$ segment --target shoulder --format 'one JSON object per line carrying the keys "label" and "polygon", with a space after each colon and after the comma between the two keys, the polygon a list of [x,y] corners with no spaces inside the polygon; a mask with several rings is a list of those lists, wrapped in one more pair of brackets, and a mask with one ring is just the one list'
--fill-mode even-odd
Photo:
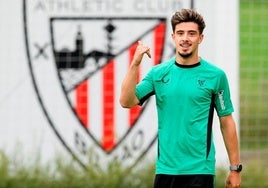
{"label": "shoulder", "polygon": [[215,65],[210,62],[206,60],[201,58],[200,62],[201,62],[202,67],[209,73],[210,72],[217,75],[225,75],[225,74],[224,70]]}
{"label": "shoulder", "polygon": [[155,71],[159,71],[164,70],[164,69],[169,67],[175,63],[175,58],[172,58],[159,64],[154,66],[153,69],[155,69]]}
{"label": "shoulder", "polygon": [[175,63],[175,58],[172,58],[168,60],[163,62],[160,64],[154,66],[151,71],[154,76],[156,79],[160,79],[165,75],[168,73],[171,68]]}

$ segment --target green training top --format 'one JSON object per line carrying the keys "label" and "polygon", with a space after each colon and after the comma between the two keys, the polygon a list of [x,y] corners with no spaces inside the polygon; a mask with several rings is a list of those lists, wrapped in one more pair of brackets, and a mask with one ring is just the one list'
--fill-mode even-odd
{"label": "green training top", "polygon": [[215,108],[219,117],[230,115],[233,111],[233,106],[230,97],[229,87],[227,78],[225,74],[222,70],[202,59],[197,64],[185,66],[177,64],[174,57],[168,61],[155,66],[136,87],[136,94],[141,104],[152,95],[155,95],[158,115],[158,152],[156,164],[156,174],[171,174],[175,175],[200,174],[215,174],[215,151],[212,133],[212,121]]}

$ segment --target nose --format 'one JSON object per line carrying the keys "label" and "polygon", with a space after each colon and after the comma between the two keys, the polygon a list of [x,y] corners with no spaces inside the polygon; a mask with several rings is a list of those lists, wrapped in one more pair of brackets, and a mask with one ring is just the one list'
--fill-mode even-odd
{"label": "nose", "polygon": [[188,34],[186,33],[184,33],[182,37],[182,40],[187,41],[188,39]]}

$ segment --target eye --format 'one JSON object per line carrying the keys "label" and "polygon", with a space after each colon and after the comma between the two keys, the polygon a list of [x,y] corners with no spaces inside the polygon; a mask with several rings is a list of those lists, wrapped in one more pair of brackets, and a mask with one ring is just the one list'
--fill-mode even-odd
{"label": "eye", "polygon": [[192,36],[195,34],[192,32],[190,32],[189,35]]}
{"label": "eye", "polygon": [[184,33],[179,31],[180,32],[177,32],[178,37],[179,36],[182,36]]}
{"label": "eye", "polygon": [[190,37],[191,36],[195,36],[196,34],[196,32],[192,31],[194,32],[189,32]]}

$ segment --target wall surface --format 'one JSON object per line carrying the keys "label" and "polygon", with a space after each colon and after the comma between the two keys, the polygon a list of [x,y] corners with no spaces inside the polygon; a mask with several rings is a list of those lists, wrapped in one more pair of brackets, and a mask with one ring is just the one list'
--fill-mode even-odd
{"label": "wall surface", "polygon": [[[238,79],[238,2],[230,0],[222,2],[210,0],[203,1],[173,0],[130,0],[126,1],[102,0],[28,0],[20,1],[11,0],[0,2],[0,112],[0,149],[6,152],[11,156],[19,151],[28,158],[39,154],[44,161],[55,157],[59,152],[65,156],[75,157],[80,165],[87,167],[90,161],[103,164],[116,159],[128,166],[134,165],[145,156],[154,159],[156,148],[157,122],[156,111],[153,97],[141,108],[135,108],[131,110],[122,109],[118,102],[120,86],[129,65],[137,39],[150,46],[153,54],[152,59],[144,57],[139,76],[139,80],[149,71],[152,66],[174,56],[174,47],[171,37],[170,17],[177,9],[194,7],[203,15],[206,21],[205,38],[200,47],[200,55],[204,58],[225,70],[228,77],[235,110],[234,116],[239,126]],[[228,163],[227,155],[219,129],[218,121],[215,117],[214,134],[217,151],[217,165],[223,165]]]}

